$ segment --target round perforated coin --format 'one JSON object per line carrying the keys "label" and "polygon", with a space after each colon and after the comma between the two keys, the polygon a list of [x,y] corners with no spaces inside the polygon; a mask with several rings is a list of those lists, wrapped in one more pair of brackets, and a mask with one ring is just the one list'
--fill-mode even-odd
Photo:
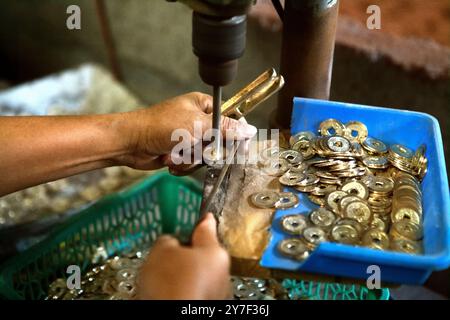
{"label": "round perforated coin", "polygon": [[322,136],[329,136],[336,135],[343,136],[345,128],[345,126],[339,121],[335,119],[329,119],[322,122],[319,127],[319,130]]}
{"label": "round perforated coin", "polygon": [[303,160],[302,154],[300,152],[293,150],[287,150],[280,152],[279,157],[287,161],[292,165],[296,165],[300,164]]}
{"label": "round perforated coin", "polygon": [[360,223],[367,223],[371,217],[371,212],[370,208],[366,203],[359,201],[353,201],[355,202],[350,202],[344,209],[344,215],[345,217],[357,220]]}
{"label": "round perforated coin", "polygon": [[253,194],[250,198],[253,205],[260,208],[274,208],[278,200],[279,202],[279,195],[277,192],[269,191],[263,191],[265,192],[260,192]]}
{"label": "round perforated coin", "polygon": [[290,192],[281,192],[283,193],[279,193],[279,198],[277,202],[275,203],[275,207],[278,209],[285,209],[292,208],[296,207],[299,203],[299,199],[298,198],[294,193]]}
{"label": "round perforated coin", "polygon": [[324,208],[320,208],[318,209],[313,211],[309,214],[309,218],[312,223],[317,226],[325,229],[331,227],[334,222],[336,219],[335,215],[330,211]]}
{"label": "round perforated coin", "polygon": [[396,251],[411,254],[420,254],[422,251],[420,243],[416,241],[414,241],[407,239],[396,239],[391,242],[391,249],[395,250]]}
{"label": "round perforated coin", "polygon": [[326,201],[326,205],[334,212],[337,213],[339,210],[339,203],[341,199],[349,195],[344,191],[337,190],[332,192],[327,195],[325,201]]}
{"label": "round perforated coin", "polygon": [[348,139],[353,142],[357,142],[361,143],[365,141],[368,135],[368,130],[366,126],[362,123],[358,121],[351,121],[347,123],[346,122],[345,127],[344,136]]}
{"label": "round perforated coin", "polygon": [[367,187],[367,186],[360,182],[356,181],[352,181],[347,183],[342,186],[341,190],[346,192],[350,195],[356,196],[362,199],[367,199],[369,195],[369,191]]}
{"label": "round perforated coin", "polygon": [[327,237],[325,231],[318,227],[309,227],[303,230],[303,239],[308,246],[314,247],[318,245],[322,242],[323,242],[327,241]]}
{"label": "round perforated coin", "polygon": [[308,223],[306,218],[304,215],[296,214],[294,215],[287,215],[282,217],[281,219],[281,223],[282,229],[286,232],[290,234],[297,235],[301,235],[304,229],[307,227]]}
{"label": "round perforated coin", "polygon": [[388,235],[384,232],[378,229],[371,229],[367,231],[366,231],[362,238],[362,244],[370,248],[382,250],[385,250],[389,248],[390,243]]}
{"label": "round perforated coin", "polygon": [[357,244],[359,241],[359,233],[356,228],[351,225],[345,224],[341,225],[335,225],[332,229],[330,234],[332,240],[339,243],[350,244]]}
{"label": "round perforated coin", "polygon": [[341,153],[349,151],[350,147],[350,143],[346,138],[338,136],[333,136],[327,139],[327,145],[330,150],[334,152],[338,152]]}
{"label": "round perforated coin", "polygon": [[278,247],[279,252],[284,255],[291,258],[298,260],[302,260],[306,259],[309,255],[309,248],[299,239],[295,238],[291,238],[289,239],[283,239],[283,240],[279,242]]}

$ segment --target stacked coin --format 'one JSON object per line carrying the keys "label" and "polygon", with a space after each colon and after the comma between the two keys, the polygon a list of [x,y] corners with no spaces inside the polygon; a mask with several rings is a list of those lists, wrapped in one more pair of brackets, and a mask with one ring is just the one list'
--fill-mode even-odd
{"label": "stacked coin", "polygon": [[362,180],[366,183],[368,188],[369,192],[368,202],[371,208],[373,214],[376,214],[383,217],[387,216],[391,212],[392,200],[391,200],[394,184],[393,179],[381,176],[367,176],[367,178]]}
{"label": "stacked coin", "polygon": [[291,237],[280,241],[278,245],[278,249],[280,253],[289,258],[301,261],[307,259],[311,251],[315,249],[321,242],[328,241],[328,231],[335,222],[336,218],[333,212],[324,208],[319,208],[311,212],[307,217],[300,214],[287,215],[282,217],[280,223],[282,230],[291,235]]}
{"label": "stacked coin", "polygon": [[136,280],[139,269],[149,251],[137,251],[132,253],[114,257],[105,261],[103,264],[99,264],[94,266],[88,270],[81,279],[80,288],[69,289],[66,280],[61,278],[56,279],[49,287],[47,299],[52,300],[129,300],[134,298],[136,294]]}
{"label": "stacked coin", "polygon": [[[309,200],[326,211],[314,211],[308,214],[316,217],[328,212],[336,218],[330,225],[313,224],[308,218],[310,225],[305,227],[304,223],[297,225],[295,233],[289,231],[287,221],[299,223],[301,218],[290,215],[282,227],[288,234],[296,236],[280,243],[278,248],[286,255],[298,260],[306,259],[313,248],[322,241],[332,241],[346,244],[361,245],[376,249],[384,250],[388,249],[410,253],[419,253],[421,246],[416,237],[405,237],[407,228],[421,232],[421,218],[422,214],[420,184],[427,170],[427,160],[425,156],[425,146],[420,146],[415,152],[405,146],[398,144],[388,145],[384,142],[368,135],[367,126],[357,121],[351,121],[345,124],[335,119],[327,119],[320,124],[317,137],[313,132],[307,131],[293,135],[289,141],[291,149],[263,151],[265,162],[270,161],[276,169],[272,173],[282,184],[307,194]],[[420,227],[418,231],[412,227],[393,224],[404,220],[410,223],[414,223]]]}
{"label": "stacked coin", "polygon": [[273,289],[267,281],[263,279],[253,278],[241,278],[232,276],[231,279],[232,290],[233,294],[233,298],[237,300],[270,300],[275,299],[275,294]]}
{"label": "stacked coin", "polygon": [[427,164],[428,162],[426,156],[425,158],[425,153],[426,149],[425,145],[421,145],[416,151],[416,152],[411,161],[411,165],[412,173],[413,174],[421,179],[423,179],[426,173],[427,169]]}
{"label": "stacked coin", "polygon": [[393,206],[391,214],[392,226],[390,232],[393,241],[393,247],[398,251],[410,253],[419,253],[421,250],[421,241],[423,236],[422,217],[422,194],[420,190],[420,183],[417,178],[409,174],[400,171],[395,177],[395,182],[393,198]]}
{"label": "stacked coin", "polygon": [[394,144],[390,146],[387,157],[391,164],[402,171],[409,172],[412,170],[411,167],[411,162],[414,155],[413,151],[410,149],[402,145],[398,144]]}

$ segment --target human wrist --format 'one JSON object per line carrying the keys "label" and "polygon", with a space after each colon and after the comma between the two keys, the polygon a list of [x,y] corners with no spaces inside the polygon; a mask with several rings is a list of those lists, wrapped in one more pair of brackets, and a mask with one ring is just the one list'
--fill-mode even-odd
{"label": "human wrist", "polygon": [[137,144],[135,135],[137,137],[136,122],[131,117],[130,113],[116,113],[104,115],[103,116],[107,124],[105,126],[101,125],[104,129],[106,139],[107,147],[112,152],[108,152],[107,156],[108,160],[114,165],[126,165],[126,161],[125,159],[133,153]]}

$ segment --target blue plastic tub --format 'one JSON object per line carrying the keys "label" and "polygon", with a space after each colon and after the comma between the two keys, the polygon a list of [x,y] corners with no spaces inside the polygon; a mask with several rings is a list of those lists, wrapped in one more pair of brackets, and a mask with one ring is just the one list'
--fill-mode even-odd
{"label": "blue plastic tub", "polygon": [[278,253],[276,246],[279,241],[289,236],[280,229],[280,218],[286,214],[299,213],[307,213],[317,206],[310,202],[306,196],[290,188],[285,189],[299,193],[300,207],[287,210],[278,210],[275,214],[271,230],[272,237],[261,260],[262,267],[296,271],[309,272],[364,279],[368,278],[367,268],[371,265],[379,265],[381,273],[381,281],[386,282],[406,284],[423,284],[433,271],[449,268],[450,262],[450,218],[449,189],[441,134],[438,121],[432,116],[422,113],[407,111],[309,99],[295,98],[292,122],[292,134],[305,130],[316,131],[321,121],[330,118],[336,118],[343,122],[357,120],[367,124],[370,136],[381,139],[388,143],[400,143],[414,149],[424,142],[427,146],[426,155],[428,159],[428,171],[422,184],[424,215],[424,255],[412,255],[388,251],[380,251],[367,248],[327,242],[320,244],[307,260],[300,262],[285,258]]}

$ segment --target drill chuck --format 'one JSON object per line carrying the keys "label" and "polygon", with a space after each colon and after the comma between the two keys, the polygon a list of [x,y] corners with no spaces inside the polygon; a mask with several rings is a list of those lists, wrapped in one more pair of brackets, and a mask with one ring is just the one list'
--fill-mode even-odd
{"label": "drill chuck", "polygon": [[246,38],[246,15],[227,17],[221,17],[205,15],[194,11],[193,16],[193,23],[192,42],[194,54],[199,58],[199,73],[201,78],[206,84],[214,86],[224,86],[229,84],[236,76],[237,72],[238,60],[243,54],[245,50]]}

